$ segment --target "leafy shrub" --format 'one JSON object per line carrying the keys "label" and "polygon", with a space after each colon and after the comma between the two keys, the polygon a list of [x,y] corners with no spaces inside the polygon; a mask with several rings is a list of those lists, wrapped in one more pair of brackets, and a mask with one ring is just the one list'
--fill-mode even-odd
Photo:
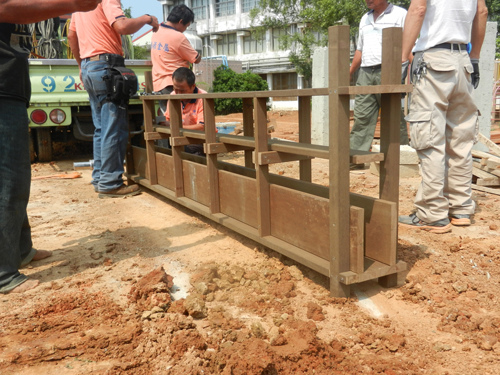
{"label": "leafy shrub", "polygon": [[[214,72],[214,80],[212,86],[212,92],[232,92],[255,91],[263,91],[268,90],[267,82],[258,75],[247,71],[244,73],[236,73],[231,69],[221,65]],[[231,113],[237,113],[242,112],[242,99],[223,98],[214,100],[216,115],[223,115]]]}

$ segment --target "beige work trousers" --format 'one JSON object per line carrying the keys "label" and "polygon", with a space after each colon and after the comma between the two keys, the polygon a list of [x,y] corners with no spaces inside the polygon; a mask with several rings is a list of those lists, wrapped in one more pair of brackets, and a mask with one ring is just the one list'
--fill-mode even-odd
{"label": "beige work trousers", "polygon": [[411,95],[410,112],[406,118],[410,125],[411,146],[416,150],[421,163],[422,181],[415,199],[418,218],[429,223],[443,219],[453,214],[474,214],[475,205],[471,198],[472,162],[471,152],[473,144],[477,142],[478,124],[478,110],[471,95],[473,88],[471,82],[472,65],[468,53],[435,48],[415,54],[412,69],[414,71],[421,55],[426,64],[426,71],[417,82],[413,76],[414,89]]}

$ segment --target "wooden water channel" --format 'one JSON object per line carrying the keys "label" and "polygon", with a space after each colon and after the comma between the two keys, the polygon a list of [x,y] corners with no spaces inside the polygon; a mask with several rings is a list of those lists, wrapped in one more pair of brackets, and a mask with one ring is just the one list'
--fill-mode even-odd
{"label": "wooden water channel", "polygon": [[[411,86],[401,85],[401,29],[393,28],[383,30],[382,84],[378,86],[349,86],[349,26],[334,26],[329,29],[329,88],[187,95],[157,95],[143,96],[146,148],[131,146],[127,156],[127,178],[298,262],[330,278],[330,291],[333,296],[349,297],[350,285],[377,278],[380,284],[387,287],[396,285],[397,273],[406,270],[406,263],[397,259],[397,231],[399,175],[399,130],[401,94],[411,91]],[[349,104],[350,94],[382,93],[380,154],[349,150]],[[266,104],[268,97],[297,96],[299,106],[299,142],[268,140]],[[243,136],[216,133],[214,99],[232,97],[243,98]],[[379,199],[349,192],[349,162],[365,163],[380,160]],[[329,146],[311,145],[311,100],[312,96],[329,96]],[[205,132],[181,129],[181,100],[195,97],[204,99]],[[329,159],[329,187],[312,183],[311,162],[313,158]],[[269,164],[299,160],[300,168],[300,180],[269,173]],[[168,98],[172,124],[169,128],[155,124],[155,101]],[[244,150],[245,166],[240,166],[218,160],[218,154]],[[183,153],[184,144],[205,143],[206,158]],[[170,138],[172,151],[157,147],[156,140]]]}

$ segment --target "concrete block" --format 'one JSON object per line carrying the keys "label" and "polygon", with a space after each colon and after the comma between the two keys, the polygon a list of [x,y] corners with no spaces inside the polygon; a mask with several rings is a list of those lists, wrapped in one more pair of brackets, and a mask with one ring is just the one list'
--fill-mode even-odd
{"label": "concrete block", "polygon": [[[419,164],[419,160],[416,152],[412,147],[407,145],[402,145],[404,146],[400,146],[400,164],[403,165],[417,165]],[[380,145],[373,145],[372,147],[372,151],[375,152],[380,152]]]}

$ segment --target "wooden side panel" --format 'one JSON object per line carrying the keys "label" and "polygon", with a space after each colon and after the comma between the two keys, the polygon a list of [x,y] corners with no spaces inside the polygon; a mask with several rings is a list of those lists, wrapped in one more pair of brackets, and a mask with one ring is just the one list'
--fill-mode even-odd
{"label": "wooden side panel", "polygon": [[351,205],[363,208],[365,221],[365,256],[381,263],[392,265],[396,264],[397,236],[397,203],[373,198],[357,194],[351,193],[350,198]]}
{"label": "wooden side panel", "polygon": [[210,191],[208,188],[209,184],[207,166],[185,160],[182,161],[183,171],[183,178],[184,192],[185,196],[204,205],[209,206],[210,202]]}
{"label": "wooden side panel", "polygon": [[362,208],[351,206],[350,209],[350,271],[359,274],[364,272],[364,211]]}
{"label": "wooden side panel", "polygon": [[136,174],[143,178],[146,178],[147,156],[147,153],[145,148],[138,147],[136,146],[132,146],[134,169]]}
{"label": "wooden side panel", "polygon": [[156,155],[156,160],[157,172],[158,184],[167,188],[175,192],[175,185],[173,169],[173,165],[174,165],[172,156],[171,156],[157,152]]}
{"label": "wooden side panel", "polygon": [[257,197],[256,180],[251,178],[224,171],[219,171],[220,206],[222,213],[253,227],[258,228],[257,209]]}
{"label": "wooden side panel", "polygon": [[328,199],[323,198],[275,185],[271,185],[270,193],[271,209],[271,235],[320,257],[327,260],[329,259],[329,234],[328,230],[329,222],[329,203]]}

